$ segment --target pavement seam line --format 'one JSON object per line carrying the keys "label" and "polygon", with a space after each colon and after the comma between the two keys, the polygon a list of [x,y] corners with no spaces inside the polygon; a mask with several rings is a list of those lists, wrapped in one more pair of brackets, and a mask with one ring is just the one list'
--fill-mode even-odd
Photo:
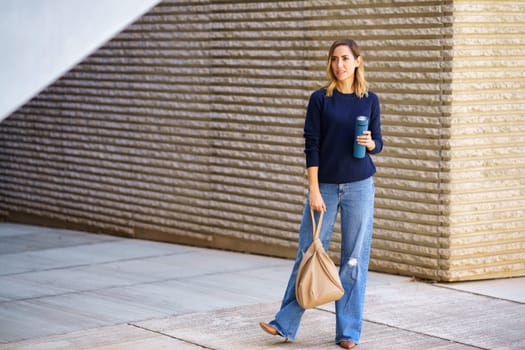
{"label": "pavement seam line", "polygon": [[[202,274],[171,278],[166,278],[155,280],[124,284],[111,285],[99,288],[74,290],[53,294],[22,298],[0,301],[0,305],[8,303],[43,299],[44,298],[64,296],[82,293],[91,293],[119,288],[125,288],[160,283],[175,281],[186,281],[191,279],[210,276],[214,276],[222,274],[236,273],[254,270],[250,268],[241,269],[219,272],[211,272]],[[18,273],[11,275],[0,275],[1,278],[6,276],[11,277],[14,275],[21,275],[29,273],[33,273],[44,272],[54,270],[69,269],[67,268],[58,268],[54,269],[47,269]],[[73,266],[72,268],[84,267],[85,265],[79,265],[77,266]],[[31,280],[27,280],[22,277],[21,281],[31,282]],[[269,267],[279,267],[279,265],[272,265]],[[103,265],[103,263],[95,265]],[[90,266],[94,265],[86,265]]]}
{"label": "pavement seam line", "polygon": [[[29,270],[25,271],[5,273],[4,274],[0,273],[0,277],[9,277],[31,273],[35,273],[61,270],[68,269],[73,269],[94,266],[101,266],[124,262],[147,259],[160,258],[194,253],[194,251],[184,251],[186,252],[174,253],[170,253],[155,255],[151,255],[139,257],[126,258],[108,261],[63,266]],[[182,280],[201,276],[205,276],[226,273],[236,273],[260,269],[264,269],[270,267],[282,267],[288,266],[288,262],[284,263],[279,262],[274,264],[266,265],[254,268],[252,267],[221,271],[217,272],[209,272],[199,275],[185,276],[175,279]],[[6,255],[8,254],[0,254],[0,256]]]}
{"label": "pavement seam line", "polygon": [[[171,253],[155,255],[150,255],[139,257],[126,258],[108,261],[97,262],[63,266],[46,268],[40,269],[36,269],[18,272],[14,272],[2,274],[0,274],[0,277],[8,277],[30,273],[34,273],[60,270],[74,268],[79,268],[91,266],[98,266],[109,265],[115,263],[127,262],[137,260],[150,259],[160,257],[166,257],[179,255],[187,253],[183,252],[181,253]],[[0,254],[0,256],[5,255],[9,255],[7,254]]]}
{"label": "pavement seam line", "polygon": [[367,319],[363,319],[363,321],[379,325],[385,326],[391,328],[400,330],[415,334],[442,340],[453,343],[463,345],[470,347],[474,349],[485,350],[490,350],[489,348],[479,347],[480,346],[470,344],[455,340],[422,332],[403,328],[391,325],[386,323],[375,321],[374,321]]}
{"label": "pavement seam line", "polygon": [[506,298],[483,294],[478,292],[471,291],[459,289],[440,284],[432,284],[432,286],[445,289],[454,291],[455,292],[459,292],[473,295],[492,299],[504,301],[517,304],[520,305],[525,305],[525,303],[519,301]]}
{"label": "pavement seam line", "polygon": [[[376,321],[373,321],[369,319],[363,318],[363,321],[379,325],[388,327],[394,329],[401,330],[406,332],[420,335],[433,338],[438,339],[457,344],[464,345],[470,347],[474,349],[485,350],[490,350],[489,348],[485,348],[451,339],[446,338],[418,331],[408,329],[391,325],[390,324]],[[319,308],[315,308],[316,310],[330,313],[334,314],[336,313],[329,310]]]}
{"label": "pavement seam line", "polygon": [[207,346],[192,342],[185,339],[176,337],[162,332],[151,329],[144,327],[138,325],[133,323],[126,323],[130,326],[140,329],[163,336],[164,336],[189,344],[197,346],[204,349],[212,350],[216,350],[218,349],[207,347]]}

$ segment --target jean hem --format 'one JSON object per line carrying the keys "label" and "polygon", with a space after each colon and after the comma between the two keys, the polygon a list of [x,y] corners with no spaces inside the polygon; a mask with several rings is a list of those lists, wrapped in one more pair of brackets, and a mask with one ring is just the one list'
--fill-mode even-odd
{"label": "jean hem", "polygon": [[271,321],[269,324],[277,330],[279,336],[280,336],[286,339],[287,340],[291,341],[295,340],[295,337],[287,336],[283,333],[276,321],[274,320],[275,321]]}

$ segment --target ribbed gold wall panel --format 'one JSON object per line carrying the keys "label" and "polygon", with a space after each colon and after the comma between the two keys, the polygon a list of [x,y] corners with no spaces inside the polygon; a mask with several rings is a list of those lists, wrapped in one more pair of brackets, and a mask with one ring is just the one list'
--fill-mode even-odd
{"label": "ribbed gold wall panel", "polygon": [[448,278],[454,280],[498,277],[525,273],[525,14],[525,3],[521,1],[454,1],[454,32],[452,102],[450,169],[451,175],[449,213],[450,237],[450,255],[447,262]]}
{"label": "ribbed gold wall panel", "polygon": [[[371,268],[439,280],[467,279],[522,274],[524,181],[523,62],[522,3],[429,1],[270,1],[245,2],[211,1],[164,1],[11,116],[0,125],[0,218],[11,220],[80,227],[88,230],[290,257],[295,254],[298,227],[306,193],[302,130],[308,94],[325,83],[325,59],[328,46],[335,38],[352,37],[364,47],[368,80],[381,99],[385,151],[376,157],[376,214]],[[338,257],[340,232],[337,226],[330,249]],[[493,11],[499,19],[497,31],[486,23]],[[503,20],[507,14],[516,25]]]}

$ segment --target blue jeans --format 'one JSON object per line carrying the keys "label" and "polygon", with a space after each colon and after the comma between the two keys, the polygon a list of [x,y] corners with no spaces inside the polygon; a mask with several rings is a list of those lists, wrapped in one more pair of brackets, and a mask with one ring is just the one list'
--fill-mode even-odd
{"label": "blue jeans", "polygon": [[[361,181],[341,184],[332,184],[320,183],[320,190],[327,209],[323,219],[320,235],[324,248],[328,249],[338,211],[341,211],[341,262],[339,273],[345,292],[344,296],[336,302],[336,343],[346,340],[358,343],[360,339],[364,301],[372,235],[374,203],[374,185],[371,177]],[[313,241],[309,201],[307,200],[299,233],[299,245],[298,252],[283,300],[281,307],[270,325],[276,328],[281,335],[291,340],[295,338],[302,316],[305,310],[297,303],[295,295],[295,280],[302,255]],[[320,214],[316,213],[316,220]]]}

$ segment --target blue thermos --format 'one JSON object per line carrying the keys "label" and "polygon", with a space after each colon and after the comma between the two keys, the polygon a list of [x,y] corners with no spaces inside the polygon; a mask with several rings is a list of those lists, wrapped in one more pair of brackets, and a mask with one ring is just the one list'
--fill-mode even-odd
{"label": "blue thermos", "polygon": [[353,156],[356,158],[360,158],[358,159],[364,158],[366,151],[366,147],[357,143],[357,136],[363,135],[361,134],[368,129],[368,121],[367,117],[363,116],[359,116],[356,120],[355,130]]}

